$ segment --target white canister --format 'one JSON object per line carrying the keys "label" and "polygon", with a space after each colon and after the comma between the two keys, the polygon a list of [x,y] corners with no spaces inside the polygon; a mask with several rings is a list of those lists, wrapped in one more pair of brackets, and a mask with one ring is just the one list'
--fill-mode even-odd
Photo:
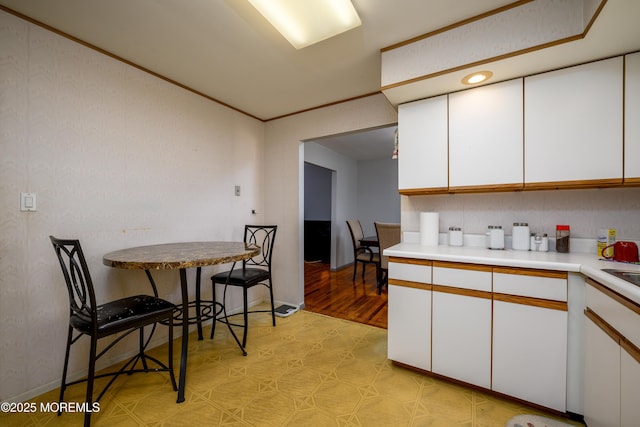
{"label": "white canister", "polygon": [[498,226],[490,225],[486,234],[486,245],[488,249],[504,249],[504,232],[502,226],[496,225]]}
{"label": "white canister", "polygon": [[461,228],[459,227],[449,227],[448,240],[449,247],[450,246],[463,246],[463,233]]}
{"label": "white canister", "polygon": [[528,223],[513,223],[512,238],[512,249],[517,250],[528,251],[530,248],[530,231]]}

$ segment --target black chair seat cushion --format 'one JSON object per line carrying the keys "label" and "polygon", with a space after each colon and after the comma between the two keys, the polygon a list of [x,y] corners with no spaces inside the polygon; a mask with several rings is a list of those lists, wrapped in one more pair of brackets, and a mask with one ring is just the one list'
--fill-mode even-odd
{"label": "black chair seat cushion", "polygon": [[[164,300],[152,296],[144,295],[136,295],[107,303],[97,306],[98,335],[106,335],[151,323],[155,319],[156,321],[168,318],[173,315],[175,305]],[[91,319],[84,318],[77,314],[73,314],[70,319],[70,322],[73,327],[87,334],[91,334]]]}
{"label": "black chair seat cushion", "polygon": [[251,287],[270,278],[268,270],[257,268],[239,268],[232,270],[230,278],[228,271],[216,274],[211,279],[216,283],[227,283],[227,279],[229,279],[228,285]]}

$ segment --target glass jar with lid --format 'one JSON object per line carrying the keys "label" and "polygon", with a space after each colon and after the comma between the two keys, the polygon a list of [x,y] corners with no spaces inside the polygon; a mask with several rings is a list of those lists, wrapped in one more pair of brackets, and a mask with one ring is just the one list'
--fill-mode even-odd
{"label": "glass jar with lid", "polygon": [[570,225],[556,225],[556,251],[560,253],[568,253],[570,250]]}

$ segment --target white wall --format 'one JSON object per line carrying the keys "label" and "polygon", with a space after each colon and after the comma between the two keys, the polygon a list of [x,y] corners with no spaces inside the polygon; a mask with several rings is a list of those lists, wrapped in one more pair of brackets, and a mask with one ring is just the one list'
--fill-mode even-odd
{"label": "white wall", "polygon": [[391,150],[388,158],[371,160],[358,160],[358,203],[357,216],[360,220],[365,236],[372,236],[376,234],[374,222],[401,223],[401,197],[398,191],[398,161],[391,159]]}
{"label": "white wall", "polygon": [[419,231],[419,211],[436,211],[440,213],[440,232],[444,233],[451,226],[463,226],[464,233],[479,234],[485,233],[488,225],[502,225],[506,234],[511,234],[513,222],[528,222],[531,232],[540,232],[555,236],[555,225],[560,224],[569,224],[571,228],[571,237],[596,239],[599,228],[615,228],[617,232],[617,240],[640,240],[640,188],[613,188],[607,189],[563,190],[504,193],[469,194],[418,196],[402,196],[402,231]]}
{"label": "white wall", "polygon": [[381,93],[349,102],[335,105],[267,122],[266,129],[265,162],[266,189],[265,204],[266,221],[279,224],[278,253],[273,257],[277,284],[275,290],[276,298],[296,304],[302,303],[304,298],[303,275],[303,242],[302,238],[303,214],[303,187],[302,183],[304,154],[300,148],[302,141],[397,123],[397,113]]}
{"label": "white wall", "polygon": [[[197,240],[242,239],[243,224],[264,219],[250,214],[251,208],[264,213],[264,124],[0,11],[0,207],[0,400],[25,399],[59,385],[68,320],[68,302],[62,274],[47,236],[81,239],[101,302],[133,292],[151,292],[144,273],[107,268],[101,263],[102,254],[120,248],[154,243]],[[162,297],[179,301],[178,272],[159,272],[156,277]],[[37,193],[38,212],[19,212],[19,193],[25,191]],[[86,370],[86,354],[71,358],[71,375]],[[284,171],[283,179],[298,183],[298,168],[295,162]],[[242,197],[234,197],[235,184],[242,185]],[[167,329],[159,328],[158,341],[164,341]],[[136,343],[130,342],[121,352],[132,351]],[[218,269],[212,268],[204,270],[204,278]],[[232,308],[240,304],[240,296],[231,301]],[[291,208],[294,218],[298,211],[297,205]],[[287,243],[285,226],[282,247]]]}

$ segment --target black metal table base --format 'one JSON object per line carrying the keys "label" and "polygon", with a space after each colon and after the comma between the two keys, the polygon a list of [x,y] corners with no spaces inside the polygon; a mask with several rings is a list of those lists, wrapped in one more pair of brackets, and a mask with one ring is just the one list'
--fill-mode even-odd
{"label": "black metal table base", "polygon": [[[202,323],[209,320],[219,321],[218,316],[222,314],[221,318],[227,318],[226,310],[223,304],[216,301],[209,300],[205,301],[201,300],[200,296],[201,282],[201,268],[197,266],[196,277],[196,297],[195,301],[189,301],[188,294],[188,284],[186,274],[186,269],[179,269],[182,299],[183,304],[177,304],[174,316],[173,326],[182,326],[182,332],[181,342],[182,342],[178,391],[177,404],[185,401],[184,395],[186,380],[186,370],[188,350],[188,343],[189,325],[197,324],[198,340],[203,340]],[[237,344],[242,352],[243,356],[248,355],[231,326],[228,322],[222,322],[227,324],[229,330]],[[158,291],[154,280],[149,270],[144,270],[153,289],[154,295],[158,298]],[[195,312],[192,317],[189,313],[189,308],[195,308]],[[185,304],[187,308],[185,320]]]}

